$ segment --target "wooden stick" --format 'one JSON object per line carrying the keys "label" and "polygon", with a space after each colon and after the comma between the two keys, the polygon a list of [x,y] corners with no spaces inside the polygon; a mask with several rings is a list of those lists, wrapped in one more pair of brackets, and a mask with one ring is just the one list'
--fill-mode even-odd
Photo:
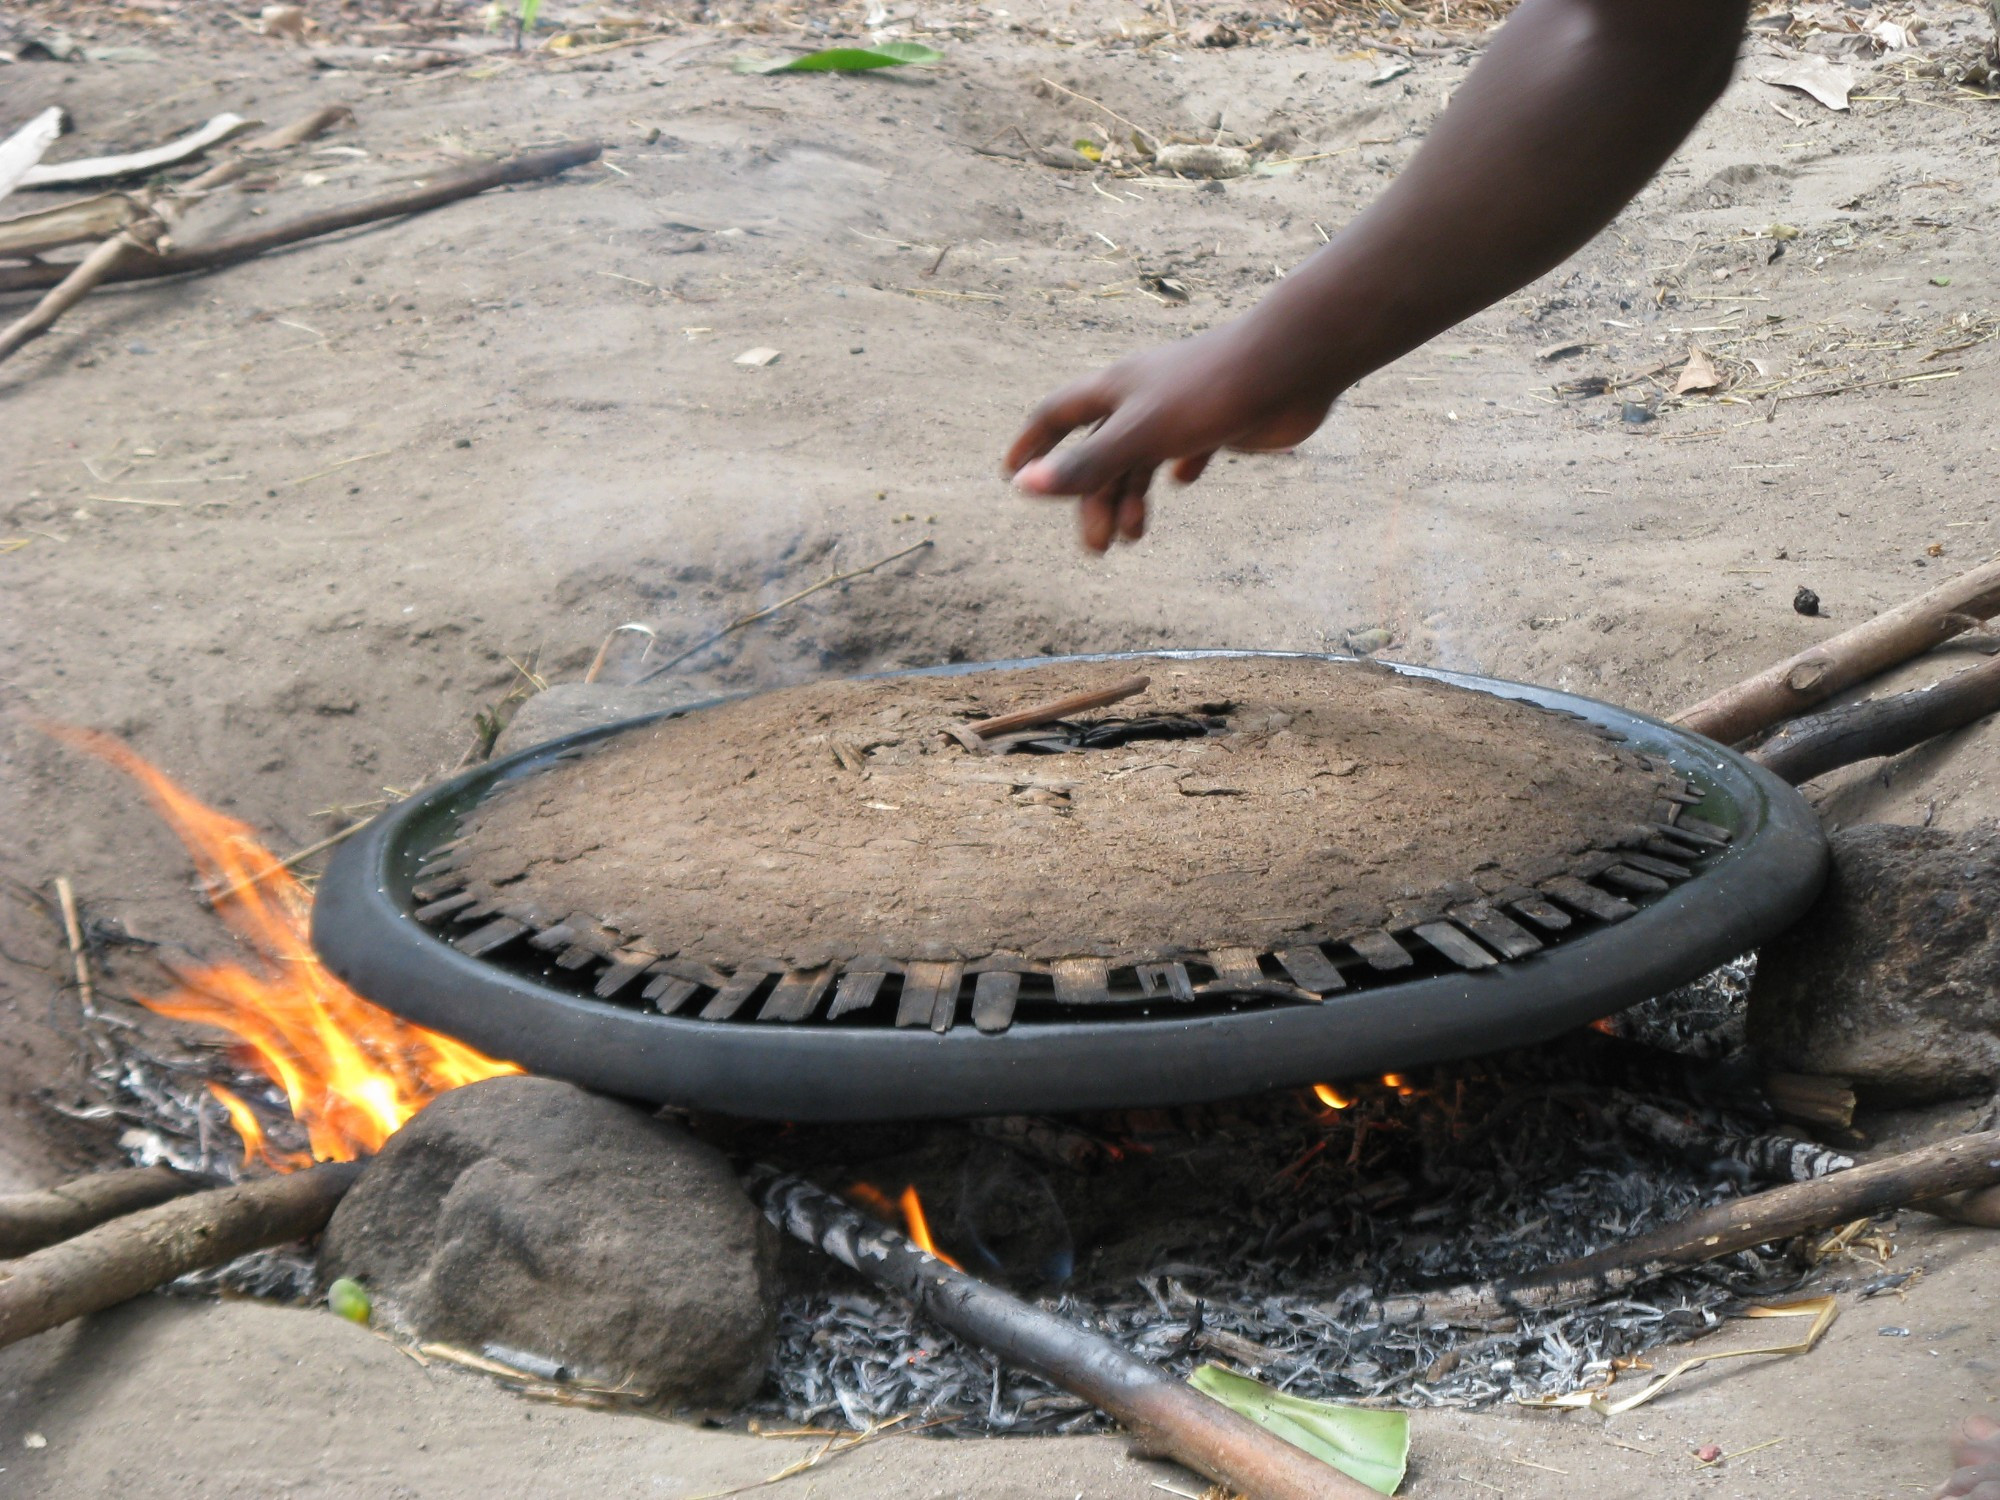
{"label": "wooden stick", "polygon": [[1932,687],[1849,704],[1787,723],[1750,756],[1795,786],[1857,761],[1898,754],[1936,736],[1960,729],[2000,710],[2000,656],[1985,663],[1959,672]]}
{"label": "wooden stick", "polygon": [[1663,1274],[1810,1231],[1833,1227],[1904,1206],[1949,1215],[1954,1205],[1983,1201],[1977,1196],[2000,1184],[2000,1131],[1986,1131],[1889,1157],[1822,1177],[1727,1201],[1653,1233],[1547,1269],[1498,1282],[1382,1300],[1373,1309],[1374,1318],[1394,1327],[1431,1321],[1478,1327],[1508,1324],[1522,1313],[1543,1312],[1593,1303]]}
{"label": "wooden stick", "polygon": [[[472,165],[436,178],[423,187],[387,194],[345,208],[328,210],[238,236],[182,249],[122,265],[107,281],[124,282],[218,269],[293,243],[379,221],[418,213],[498,187],[542,179],[597,158],[603,148],[595,141],[573,143]],[[39,288],[54,283],[70,268],[58,265],[0,268],[0,292]]]}
{"label": "wooden stick", "polygon": [[912,1302],[924,1316],[956,1335],[1095,1404],[1133,1432],[1145,1450],[1167,1456],[1252,1500],[1380,1500],[1375,1492],[1115,1343],[959,1271],[919,1249],[907,1237],[869,1219],[810,1183],[766,1169],[758,1193],[767,1215],[782,1229]]}
{"label": "wooden stick", "polygon": [[[246,164],[240,153],[215,164],[169,194],[144,195],[135,202],[136,219],[102,242],[26,315],[0,333],[0,362],[50,329],[67,310],[98,285],[120,278],[120,270],[136,266],[150,256],[181,206],[175,195],[201,195],[242,175]],[[336,107],[316,111],[271,135],[282,144],[294,144],[316,135],[347,112]]]}
{"label": "wooden stick", "polygon": [[214,1184],[201,1177],[163,1166],[96,1172],[44,1190],[0,1196],[0,1260],[10,1260],[70,1238],[105,1222]]}
{"label": "wooden stick", "polygon": [[166,226],[156,218],[149,218],[126,227],[94,248],[78,265],[64,268],[68,274],[27,313],[0,332],[0,362],[54,326],[63,313],[99,285],[114,277],[119,269],[138,260],[144,251],[149,253]]}
{"label": "wooden stick", "polygon": [[2000,1131],[1986,1131],[1884,1158],[1823,1177],[1724,1202],[1638,1239],[1499,1285],[1501,1300],[1529,1289],[1589,1284],[1611,1273],[1637,1271],[1650,1276],[1669,1269],[1694,1265],[1814,1230],[1832,1227],[1891,1210],[2000,1184]]}
{"label": "wooden stick", "polygon": [[1680,713],[1675,722],[1725,744],[1736,744],[1801,713],[1841,691],[1920,654],[2000,612],[2000,560],[1995,560],[1952,580],[1918,598],[1810,648]]}
{"label": "wooden stick", "polygon": [[964,727],[977,738],[985,739],[1054,722],[1074,714],[1111,705],[1142,693],[1150,686],[1150,677],[1136,674],[1105,689],[1073,694],[1044,704],[973,722]]}
{"label": "wooden stick", "polygon": [[87,1016],[94,1015],[94,989],[88,959],[88,952],[81,926],[79,912],[72,884],[67,877],[56,877],[55,887],[83,1013]]}
{"label": "wooden stick", "polygon": [[876,571],[915,552],[935,545],[931,539],[925,539],[865,566],[830,576],[774,604],[740,617],[663,664],[637,679],[634,685],[650,682],[735,632],[772,615],[826,588]]}
{"label": "wooden stick", "polygon": [[371,820],[363,818],[333,834],[316,841],[274,861],[267,867],[228,886],[209,893],[206,898],[212,907],[229,898],[262,882],[280,871],[289,869],[317,854],[338,845],[368,825]]}
{"label": "wooden stick", "polygon": [[355,116],[347,106],[337,104],[324,106],[268,133],[241,143],[238,149],[245,152],[267,152],[285,149],[315,138],[343,122],[352,123]]}
{"label": "wooden stick", "polygon": [[361,1170],[362,1162],[326,1163],[292,1174],[256,1180],[183,1198],[112,1220],[0,1268],[0,1347],[135,1297],[190,1272],[223,1264],[249,1251],[302,1238],[320,1230]]}

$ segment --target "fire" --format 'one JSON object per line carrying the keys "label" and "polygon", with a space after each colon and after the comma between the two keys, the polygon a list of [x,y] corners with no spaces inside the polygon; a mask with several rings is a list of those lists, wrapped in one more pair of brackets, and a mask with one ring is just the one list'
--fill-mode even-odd
{"label": "fire", "polygon": [[1344,1110],[1351,1106],[1353,1100],[1343,1095],[1331,1085],[1323,1083],[1312,1084],[1312,1092],[1322,1103],[1335,1110]]}
{"label": "fire", "polygon": [[893,1201],[885,1192],[867,1181],[855,1181],[847,1190],[846,1196],[874,1216],[892,1223],[900,1210],[907,1235],[917,1247],[957,1270],[964,1270],[959,1262],[940,1250],[932,1237],[919,1193],[914,1185],[907,1185],[899,1199]]}
{"label": "fire", "polygon": [[905,1221],[907,1234],[916,1246],[956,1270],[964,1270],[958,1262],[938,1249],[932,1237],[917,1189],[912,1185],[906,1187],[900,1199],[900,1205]]}
{"label": "fire", "polygon": [[[324,969],[309,945],[312,893],[257,840],[253,829],[204,805],[114,737],[70,726],[43,724],[50,734],[111,764],[135,779],[188,850],[212,893],[215,913],[256,956],[250,964],[174,965],[179,986],[167,995],[137,997],[150,1009],[173,1018],[218,1027],[238,1039],[237,1056],[282,1089],[309,1139],[312,1160],[350,1160],[370,1153],[435,1096],[466,1083],[522,1071],[442,1035],[416,1027],[363,1000]],[[245,1102],[230,1091],[211,1086],[243,1141],[247,1160],[260,1159],[284,1172],[307,1164],[305,1159],[269,1148],[260,1121]]]}

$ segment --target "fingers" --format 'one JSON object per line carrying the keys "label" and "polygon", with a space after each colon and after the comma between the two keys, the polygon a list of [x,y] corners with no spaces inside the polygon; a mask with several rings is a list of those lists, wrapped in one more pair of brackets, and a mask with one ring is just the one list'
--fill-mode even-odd
{"label": "fingers", "polygon": [[1117,523],[1120,537],[1126,542],[1135,542],[1141,539],[1145,533],[1147,517],[1147,505],[1145,485],[1142,480],[1135,489],[1129,485],[1118,506]]}
{"label": "fingers", "polygon": [[1120,482],[1128,472],[1143,471],[1149,478],[1153,467],[1168,455],[1156,451],[1156,424],[1139,404],[1129,402],[1113,410],[1095,432],[1060,451],[1030,463],[1015,474],[1015,485],[1033,494],[1088,496]]}
{"label": "fingers", "polygon": [[1089,550],[1100,553],[1106,552],[1114,540],[1137,541],[1144,535],[1147,516],[1146,492],[1150,481],[1150,473],[1136,472],[1123,475],[1109,484],[1083,497],[1079,505],[1079,520],[1082,542]]}
{"label": "fingers", "polygon": [[[1115,408],[1115,403],[1096,376],[1073,384],[1047,398],[1034,409],[1027,424],[1009,447],[1003,461],[1004,471],[1011,476],[1050,452],[1074,429],[1105,420]],[[1036,493],[1073,493],[1037,489]]]}
{"label": "fingers", "polygon": [[1200,477],[1214,456],[1214,449],[1184,456],[1176,460],[1171,471],[1175,480],[1182,485],[1191,484]]}

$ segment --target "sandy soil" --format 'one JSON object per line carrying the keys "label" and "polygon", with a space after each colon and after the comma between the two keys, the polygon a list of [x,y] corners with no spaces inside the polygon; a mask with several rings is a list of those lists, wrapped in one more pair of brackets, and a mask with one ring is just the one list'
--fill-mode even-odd
{"label": "sandy soil", "polygon": [[[81,128],[65,155],[150,144],[223,107],[281,121],[327,100],[352,103],[359,126],[282,168],[273,192],[224,194],[189,219],[188,239],[426,176],[462,153],[598,134],[610,165],[185,282],[99,296],[0,371],[0,534],[28,544],[0,555],[0,1096],[0,1176],[26,1182],[111,1152],[110,1131],[51,1114],[76,1053],[50,925],[21,891],[71,875],[93,917],[166,942],[219,943],[187,892],[187,861],[123,783],[37,734],[34,714],[111,728],[201,794],[294,848],[460,762],[481,713],[539,679],[577,679],[612,626],[643,621],[674,651],[742,613],[928,535],[934,549],[798,606],[688,664],[693,686],[760,686],[867,667],[1161,645],[1318,646],[1382,626],[1390,656],[1540,681],[1666,712],[1994,552],[2000,360],[1994,329],[2000,111],[1890,58],[1859,62],[1862,98],[1843,114],[1758,82],[1774,44],[1753,39],[1739,84],[1641,201],[1569,266],[1359,387],[1296,455],[1220,463],[1198,489],[1164,498],[1151,538],[1102,561],[1078,552],[1066,513],[1016,498],[994,477],[998,453],[1026,406],[1059,377],[1230,315],[1362,204],[1415,149],[1470,54],[1422,46],[1408,75],[1372,87],[1385,59],[1336,47],[1064,47],[993,24],[969,28],[935,72],[845,80],[732,76],[729,37],[694,26],[652,46],[470,77],[314,73],[272,42],[170,20],[139,35],[153,59],[4,67],[0,130],[61,101]],[[324,1321],[263,1308],[146,1306],[9,1355],[3,1462],[40,1494],[225,1493],[209,1464],[227,1450],[237,1493],[447,1494],[560,1471],[674,1496],[773,1469],[777,1445],[517,1406]],[[1716,1378],[1632,1428],[1668,1457],[1641,1460],[1578,1425],[1510,1416],[1433,1420],[1462,1454],[1425,1473],[1464,1492],[1583,1493],[1610,1473],[1629,1494],[1907,1494],[1936,1473],[1934,1434],[1970,1399],[1998,1396],[1991,1242],[1957,1231],[1927,1241],[1937,1269],[1892,1316],[1853,1310],[1814,1360]],[[1213,189],[1089,177],[976,153],[1016,124],[1038,142],[1085,137],[1104,114],[1036,83],[1046,76],[1160,133],[1233,129],[1324,159]],[[833,1493],[1152,1494],[1109,1444],[1008,1446],[998,1458],[908,1444],[857,1457]],[[1970,822],[2000,813],[2000,732],[1991,725],[1822,789],[1830,818]],[[256,1381],[259,1425],[189,1371],[231,1351]],[[1665,397],[1692,339],[1714,354],[1734,389],[1678,401]],[[1784,1433],[1786,1444],[1701,1475],[1681,1455],[1692,1440],[1744,1447]],[[1147,19],[1117,5],[1077,10],[1086,37]],[[1970,33],[1973,6],[1935,9],[1933,38]],[[1603,395],[1565,395],[1563,382],[1646,376]],[[1517,1468],[1505,1443],[1589,1482]],[[1792,612],[1798,585],[1821,594],[1826,619]],[[1147,294],[1159,274],[1186,285],[1186,304]],[[784,351],[761,369],[733,363],[753,345]]]}

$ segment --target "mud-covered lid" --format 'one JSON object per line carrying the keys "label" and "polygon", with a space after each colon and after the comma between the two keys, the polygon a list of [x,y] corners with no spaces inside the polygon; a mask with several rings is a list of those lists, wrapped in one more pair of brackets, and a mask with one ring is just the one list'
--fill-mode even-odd
{"label": "mud-covered lid", "polygon": [[[1677,777],[1588,723],[1518,701],[1360,663],[1285,657],[1160,658],[810,684],[764,693],[628,730],[491,795],[469,816],[451,863],[459,898],[639,962],[677,958],[693,969],[796,971],[878,960],[1049,964],[1076,956],[1139,964],[1220,951],[1265,952],[1418,922],[1466,901],[1511,899],[1643,839]],[[1139,674],[1149,681],[1136,696],[1047,725],[981,740],[980,723],[1071,696],[1111,689]]]}

